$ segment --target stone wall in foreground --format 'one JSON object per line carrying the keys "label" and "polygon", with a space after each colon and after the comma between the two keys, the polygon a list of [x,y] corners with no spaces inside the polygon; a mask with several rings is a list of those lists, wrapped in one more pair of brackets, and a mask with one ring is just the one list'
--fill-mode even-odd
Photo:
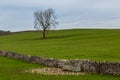
{"label": "stone wall in foreground", "polygon": [[20,60],[27,62],[34,63],[50,67],[60,68],[64,70],[79,72],[81,71],[83,72],[96,73],[105,74],[116,75],[120,75],[120,62],[99,62],[87,60],[60,60],[52,58],[47,58],[35,56],[27,55],[20,54],[12,52],[0,51],[0,56],[4,56],[6,57],[15,59]]}

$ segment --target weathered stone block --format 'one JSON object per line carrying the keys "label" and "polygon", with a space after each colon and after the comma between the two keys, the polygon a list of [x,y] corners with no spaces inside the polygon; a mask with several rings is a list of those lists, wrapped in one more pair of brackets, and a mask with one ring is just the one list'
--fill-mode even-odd
{"label": "weathered stone block", "polygon": [[17,53],[6,52],[7,55],[5,56],[11,58],[15,58],[15,54]]}
{"label": "weathered stone block", "polygon": [[89,71],[93,73],[99,73],[99,62],[90,61]]}
{"label": "weathered stone block", "polygon": [[30,59],[31,64],[32,63],[36,63],[36,56],[31,56]]}
{"label": "weathered stone block", "polygon": [[80,72],[81,71],[81,67],[79,66],[66,65],[63,65],[62,69],[65,71],[69,71],[76,72]]}
{"label": "weathered stone block", "polygon": [[7,55],[5,51],[0,51],[0,56],[6,56]]}
{"label": "weathered stone block", "polygon": [[30,60],[31,56],[27,55],[24,55],[23,58],[25,62],[30,62]]}
{"label": "weathered stone block", "polygon": [[20,54],[15,54],[15,57],[14,58],[18,60],[23,60],[24,62],[24,56]]}
{"label": "weathered stone block", "polygon": [[86,72],[90,72],[90,61],[83,61],[81,66],[82,70],[82,71]]}

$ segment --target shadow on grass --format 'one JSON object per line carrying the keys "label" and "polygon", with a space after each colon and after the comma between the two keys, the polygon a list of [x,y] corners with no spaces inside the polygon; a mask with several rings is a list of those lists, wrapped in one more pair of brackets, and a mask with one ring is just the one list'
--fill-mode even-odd
{"label": "shadow on grass", "polygon": [[47,36],[47,34],[45,39],[42,38],[42,36],[34,38],[27,38],[22,40],[45,40],[56,39],[60,39],[69,38],[73,37],[80,36],[80,34],[72,34],[68,35],[62,35],[56,36],[58,35],[52,36]]}

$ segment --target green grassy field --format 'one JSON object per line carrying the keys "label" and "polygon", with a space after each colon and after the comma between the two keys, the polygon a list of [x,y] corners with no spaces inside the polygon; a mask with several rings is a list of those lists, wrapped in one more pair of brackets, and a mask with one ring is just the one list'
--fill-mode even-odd
{"label": "green grassy field", "polygon": [[[23,54],[27,54],[39,56],[50,57],[61,59],[87,59],[101,61],[115,61],[120,62],[120,30],[86,30],[82,29],[84,30],[67,30],[53,31],[49,31],[47,34],[47,38],[46,40],[42,40],[41,37],[41,32],[23,32],[11,34],[10,35],[0,36],[0,50],[4,50],[8,51],[17,52]],[[22,72],[26,69],[40,68],[44,67],[40,65],[27,63],[20,61],[3,57],[0,57],[0,80],[120,80],[120,76],[103,75],[97,74],[77,75],[79,76],[67,75],[57,75],[59,76],[51,75],[34,74]]]}
{"label": "green grassy field", "polygon": [[77,29],[79,30],[67,30],[53,31],[49,31],[47,34],[47,38],[46,40],[42,40],[41,37],[41,32],[25,32],[17,33],[9,35],[4,36],[0,36],[0,50],[12,51],[24,54],[36,55],[38,56],[51,57],[61,59],[85,59],[105,61],[120,61],[120,29],[116,30],[83,30],[85,29],[81,30]]}
{"label": "green grassy field", "polygon": [[42,68],[42,66],[35,64],[26,63],[21,61],[19,61],[12,59],[1,57],[0,58],[0,80],[120,80],[120,77],[118,76],[102,75],[98,74],[94,74],[80,75],[75,75],[77,76],[73,75],[50,75],[34,74],[22,72],[26,69],[41,68]]}

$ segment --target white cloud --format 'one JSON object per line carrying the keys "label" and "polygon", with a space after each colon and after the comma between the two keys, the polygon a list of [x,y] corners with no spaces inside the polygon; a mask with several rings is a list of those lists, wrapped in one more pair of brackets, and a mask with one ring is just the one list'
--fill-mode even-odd
{"label": "white cloud", "polygon": [[[1,0],[0,7],[0,29],[14,30],[18,30],[33,29],[33,20],[34,22],[33,13],[36,9],[37,10],[49,8],[52,8],[56,10],[56,15],[58,16],[58,20],[60,23],[59,28],[63,28],[84,27],[82,28],[87,27],[120,27],[120,6],[120,0]],[[14,29],[13,27],[14,25]]]}

